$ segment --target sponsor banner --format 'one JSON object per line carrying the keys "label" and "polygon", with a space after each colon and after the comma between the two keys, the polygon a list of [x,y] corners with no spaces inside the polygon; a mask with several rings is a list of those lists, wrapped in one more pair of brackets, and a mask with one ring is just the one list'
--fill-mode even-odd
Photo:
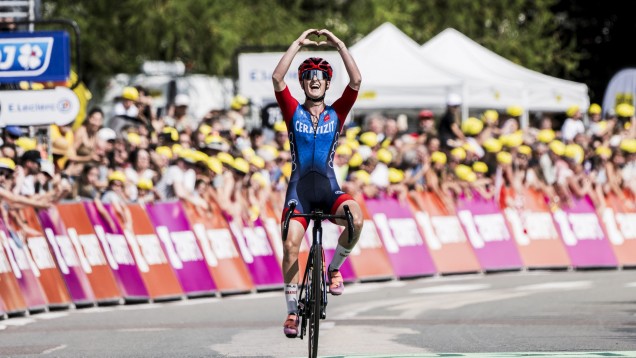
{"label": "sponsor banner", "polygon": [[167,299],[179,297],[184,293],[162,247],[161,242],[155,231],[154,226],[146,212],[145,207],[139,204],[129,204],[128,208],[131,214],[132,228],[132,233],[124,232],[128,241],[137,245],[141,258],[137,260],[138,264],[143,263],[139,267],[144,282],[152,299]]}
{"label": "sponsor banner", "polygon": [[225,220],[217,203],[209,202],[212,210],[202,212],[189,203],[183,202],[183,207],[201,247],[209,270],[220,292],[243,292],[250,291],[254,286],[248,270],[242,259],[234,240],[228,224]]}
{"label": "sponsor banner", "polygon": [[429,252],[418,230],[417,225],[407,203],[400,203],[397,199],[389,197],[375,199],[366,199],[366,206],[381,237],[395,274],[398,278],[432,275],[437,271]]}
{"label": "sponsor banner", "polygon": [[27,304],[22,294],[17,278],[12,269],[18,265],[16,263],[11,261],[10,253],[5,248],[4,241],[4,237],[0,237],[0,301],[4,302],[4,307],[0,306],[0,309],[7,313],[24,313],[27,309]]}
{"label": "sponsor banner", "polygon": [[[330,221],[326,220],[322,222],[322,241],[325,260],[325,266],[328,266],[333,259],[337,247],[340,234],[344,229],[340,226],[335,224]],[[354,281],[356,277],[351,265],[350,260],[346,259],[343,263],[340,269],[343,279],[346,282]],[[305,234],[305,238],[310,248],[312,241],[313,221],[309,223],[308,228]]]}
{"label": "sponsor banner", "polygon": [[511,189],[508,194],[516,204],[516,208],[506,207],[503,211],[525,266],[533,268],[550,267],[570,267],[570,261],[553,219],[549,208],[542,193],[527,187],[522,194],[513,193]]}
{"label": "sponsor banner", "polygon": [[364,218],[364,222],[361,235],[358,242],[347,259],[350,262],[356,276],[361,281],[367,280],[386,279],[394,277],[394,275],[390,260],[371,216],[367,208],[363,197],[359,195],[354,198],[360,207]]}
{"label": "sponsor banner", "polygon": [[553,214],[554,219],[558,227],[573,267],[608,267],[616,266],[617,262],[609,243],[606,237],[594,207],[590,198],[587,196],[583,198],[572,198],[572,205],[567,208],[557,210]]}
{"label": "sponsor banner", "polygon": [[39,210],[38,215],[41,225],[50,249],[55,259],[72,301],[77,304],[83,304],[95,302],[95,297],[86,272],[92,272],[92,269],[82,254],[81,259],[68,235],[60,217],[58,209],[55,206],[45,210]]}
{"label": "sponsor banner", "polygon": [[156,233],[161,241],[164,251],[175,272],[185,294],[190,296],[197,295],[206,295],[216,293],[216,286],[208,270],[204,256],[182,208],[181,203],[177,202],[166,202],[145,206],[151,220],[155,226]]}
{"label": "sponsor banner", "polygon": [[[104,204],[105,213],[101,214],[94,202],[84,201],[84,207],[94,231],[101,245],[120,291],[125,299],[148,299],[149,295],[141,276],[137,265],[145,267],[145,261],[136,262],[135,257],[121,227],[117,223],[116,216],[109,206]],[[102,215],[109,215],[112,222],[112,227]]]}
{"label": "sponsor banner", "polygon": [[606,195],[606,207],[602,213],[602,221],[609,240],[620,265],[625,266],[636,266],[636,205],[633,201],[625,202],[618,197],[613,193]]}
{"label": "sponsor banner", "polygon": [[487,271],[492,270],[515,269],[522,267],[522,262],[513,239],[508,229],[504,218],[495,200],[493,199],[487,200],[480,197],[477,193],[473,193],[472,198],[460,197],[457,202],[457,215],[471,244],[483,270]]}
{"label": "sponsor banner", "polygon": [[78,257],[79,263],[83,268],[89,281],[96,300],[99,302],[108,302],[119,301],[122,297],[122,292],[120,291],[115,278],[111,269],[116,263],[112,253],[107,245],[102,246],[107,250],[103,250],[100,241],[106,238],[97,236],[87,214],[83,202],[56,204],[61,219],[66,229],[65,239],[69,241],[63,245],[71,245]]}
{"label": "sponsor banner", "polygon": [[473,250],[465,235],[460,222],[455,213],[449,213],[442,201],[435,193],[419,191],[410,193],[410,203],[420,230],[428,246],[431,255],[439,272],[443,274],[447,273],[478,272],[481,268]]}
{"label": "sponsor banner", "polygon": [[26,243],[22,236],[0,220],[0,244],[2,244],[5,250],[5,254],[9,260],[13,270],[14,275],[18,283],[23,297],[27,306],[31,310],[42,310],[46,308],[47,302],[44,292],[36,275],[40,275],[27,248]]}
{"label": "sponsor banner", "polygon": [[31,207],[25,207],[19,211],[29,229],[25,234],[33,270],[38,278],[46,296],[49,306],[62,307],[70,305],[71,299],[54,256],[49,246],[47,239],[41,226],[36,211]]}
{"label": "sponsor banner", "polygon": [[284,283],[281,266],[268,237],[264,224],[260,218],[249,224],[244,224],[241,219],[226,215],[226,218],[237,245],[240,253],[250,273],[253,282],[256,288],[263,288],[282,287]]}
{"label": "sponsor banner", "polygon": [[39,82],[52,81],[65,81],[70,75],[70,42],[68,33],[61,31],[38,31],[36,32],[5,32],[0,35],[0,83],[16,83],[20,81],[35,81]]}

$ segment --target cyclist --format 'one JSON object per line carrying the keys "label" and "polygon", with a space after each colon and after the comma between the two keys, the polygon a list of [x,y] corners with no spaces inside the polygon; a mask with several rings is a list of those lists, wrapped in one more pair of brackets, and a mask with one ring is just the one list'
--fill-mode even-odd
{"label": "cyclist", "polygon": [[[307,29],[297,40],[292,43],[276,67],[272,77],[277,101],[281,109],[288,130],[291,147],[292,165],[292,172],[286,195],[283,219],[292,202],[296,203],[296,212],[307,214],[319,208],[326,213],[344,215],[344,205],[348,205],[354,220],[354,239],[349,243],[345,220],[336,220],[336,224],[345,226],[332,261],[328,268],[328,284],[331,295],[341,295],[344,289],[343,279],[339,269],[359,238],[362,227],[363,217],[359,206],[350,195],[343,192],[337,182],[333,167],[334,155],[345,119],[356,100],[361,81],[361,75],[351,55],[343,42],[328,30]],[[323,59],[314,57],[306,59],[298,68],[298,77],[306,98],[302,104],[293,98],[284,79],[294,57],[303,46],[335,46],[342,59],[349,77],[349,83],[341,97],[330,106],[324,103],[325,93],[330,85],[333,72],[331,65]],[[284,323],[284,332],[287,337],[294,338],[298,335],[297,295],[299,276],[298,254],[301,242],[308,225],[304,218],[295,218],[290,222],[287,238],[284,244],[283,268],[288,316]],[[308,36],[326,37],[325,41],[316,42]]]}

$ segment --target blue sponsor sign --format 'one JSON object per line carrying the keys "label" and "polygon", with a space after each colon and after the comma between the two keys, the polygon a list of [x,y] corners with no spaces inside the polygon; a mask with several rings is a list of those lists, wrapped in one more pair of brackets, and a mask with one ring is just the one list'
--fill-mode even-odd
{"label": "blue sponsor sign", "polygon": [[0,83],[13,83],[21,81],[33,81],[37,82],[52,81],[64,81],[68,79],[70,71],[70,43],[68,34],[63,31],[40,31],[38,32],[22,32],[0,33]]}

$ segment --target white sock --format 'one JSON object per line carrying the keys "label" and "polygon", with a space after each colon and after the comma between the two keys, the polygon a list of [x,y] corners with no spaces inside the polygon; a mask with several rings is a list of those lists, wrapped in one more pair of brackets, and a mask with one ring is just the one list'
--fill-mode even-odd
{"label": "white sock", "polygon": [[287,306],[288,314],[297,314],[298,310],[298,297],[297,299],[298,285],[296,284],[285,284],[285,297]]}
{"label": "white sock", "polygon": [[339,270],[342,265],[347,257],[348,257],[351,251],[351,250],[345,248],[339,244],[338,245],[335,252],[331,262],[329,266],[329,271],[332,271]]}

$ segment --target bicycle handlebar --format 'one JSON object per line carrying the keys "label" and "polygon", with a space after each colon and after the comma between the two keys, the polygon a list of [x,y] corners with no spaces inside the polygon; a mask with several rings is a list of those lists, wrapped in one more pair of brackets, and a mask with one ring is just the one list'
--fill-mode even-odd
{"label": "bicycle handlebar", "polygon": [[348,205],[344,205],[344,215],[339,215],[323,214],[321,211],[317,212],[313,211],[308,214],[301,214],[293,213],[297,204],[293,202],[289,204],[289,209],[286,214],[285,219],[283,223],[283,238],[282,236],[283,242],[286,241],[287,236],[289,227],[289,222],[292,218],[297,217],[302,217],[307,218],[314,221],[320,221],[328,219],[343,219],[347,221],[348,237],[348,242],[351,243],[353,239],[353,217],[349,208]]}

